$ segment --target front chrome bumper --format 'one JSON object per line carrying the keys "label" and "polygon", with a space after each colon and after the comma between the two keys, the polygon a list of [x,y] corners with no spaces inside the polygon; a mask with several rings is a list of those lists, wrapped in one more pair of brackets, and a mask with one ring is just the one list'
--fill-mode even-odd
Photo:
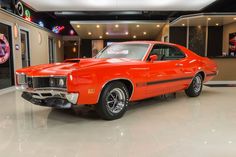
{"label": "front chrome bumper", "polygon": [[69,108],[74,104],[76,104],[78,99],[79,95],[78,93],[69,93],[65,91],[58,90],[44,89],[28,89],[22,86],[16,88],[19,90],[21,90],[23,91],[22,96],[26,100],[38,105],[45,106],[64,108]]}

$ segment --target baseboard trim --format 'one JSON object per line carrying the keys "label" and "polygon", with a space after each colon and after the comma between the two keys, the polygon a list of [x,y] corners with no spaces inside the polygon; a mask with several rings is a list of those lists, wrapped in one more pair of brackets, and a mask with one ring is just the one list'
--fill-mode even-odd
{"label": "baseboard trim", "polygon": [[12,92],[16,90],[15,86],[13,86],[11,87],[5,88],[0,90],[0,95],[6,94],[7,93]]}

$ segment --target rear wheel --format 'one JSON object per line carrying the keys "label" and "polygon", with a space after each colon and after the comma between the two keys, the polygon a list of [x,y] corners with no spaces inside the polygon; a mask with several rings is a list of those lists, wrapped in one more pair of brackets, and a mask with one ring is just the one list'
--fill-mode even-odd
{"label": "rear wheel", "polygon": [[190,84],[189,88],[185,90],[186,95],[190,97],[196,97],[200,95],[202,90],[203,80],[203,79],[201,74],[197,74],[193,79],[191,84]]}
{"label": "rear wheel", "polygon": [[102,92],[98,103],[96,106],[96,110],[97,112],[101,117],[102,118],[106,120],[112,120],[120,118],[123,116],[127,109],[129,97],[128,90],[126,86],[122,83],[117,81],[118,82],[112,82],[105,86]]}

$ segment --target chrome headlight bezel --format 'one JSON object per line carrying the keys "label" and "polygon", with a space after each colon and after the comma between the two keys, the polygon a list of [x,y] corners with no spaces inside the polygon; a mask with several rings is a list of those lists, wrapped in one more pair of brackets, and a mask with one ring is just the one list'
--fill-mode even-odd
{"label": "chrome headlight bezel", "polygon": [[27,85],[27,81],[28,83],[27,78],[27,77],[25,73],[16,73],[16,81],[17,85]]}

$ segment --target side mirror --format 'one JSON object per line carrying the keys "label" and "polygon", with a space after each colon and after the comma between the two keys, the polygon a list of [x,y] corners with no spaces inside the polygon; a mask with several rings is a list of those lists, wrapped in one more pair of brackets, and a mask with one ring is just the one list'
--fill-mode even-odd
{"label": "side mirror", "polygon": [[157,55],[151,55],[150,58],[150,62],[152,62],[157,61],[158,57]]}

